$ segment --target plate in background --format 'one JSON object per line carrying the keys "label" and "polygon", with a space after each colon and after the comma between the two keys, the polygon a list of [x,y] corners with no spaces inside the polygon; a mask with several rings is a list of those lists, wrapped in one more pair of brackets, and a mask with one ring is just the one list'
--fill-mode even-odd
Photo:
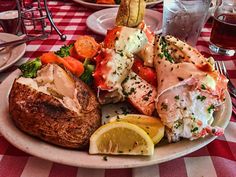
{"label": "plate in background", "polygon": [[[108,9],[104,9],[96,12],[92,14],[87,18],[86,23],[89,29],[98,34],[102,35],[106,35],[106,33],[108,29],[112,29],[115,25],[115,20],[118,9],[119,8],[110,8]],[[157,34],[161,33],[162,23],[162,13],[150,9],[146,9],[144,19],[145,23],[150,27],[151,31],[152,31]]]}
{"label": "plate in background", "polygon": [[[20,60],[23,55],[24,55],[26,49],[26,45],[25,43],[14,47],[7,47],[3,50],[0,51],[0,72],[1,72],[14,64],[19,60]],[[7,42],[21,39],[20,37],[12,34],[6,33],[0,33],[0,40],[3,41]]]}
{"label": "plate in background", "polygon": [[[99,9],[110,8],[119,7],[119,5],[117,4],[99,4],[91,2],[90,2],[83,0],[72,0],[75,2],[84,6],[85,7],[98,10]],[[153,2],[147,2],[146,5],[147,8],[150,8],[154,6],[159,3],[161,3],[164,1],[162,0],[157,0]]]}

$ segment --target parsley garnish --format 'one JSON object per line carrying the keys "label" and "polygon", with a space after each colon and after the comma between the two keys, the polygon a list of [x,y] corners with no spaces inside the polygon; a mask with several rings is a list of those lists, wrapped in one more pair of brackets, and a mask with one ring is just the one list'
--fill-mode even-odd
{"label": "parsley garnish", "polygon": [[192,132],[196,132],[198,129],[198,127],[194,127],[191,131]]}
{"label": "parsley garnish", "polygon": [[206,87],[203,83],[201,86],[201,89],[206,90]]}
{"label": "parsley garnish", "polygon": [[198,100],[202,101],[206,99],[206,97],[204,96],[198,95],[197,98]]}
{"label": "parsley garnish", "polygon": [[106,161],[108,161],[107,156],[103,156],[103,160]]}
{"label": "parsley garnish", "polygon": [[212,109],[213,111],[215,107],[213,106],[215,105],[210,105],[212,106],[209,106],[207,110],[209,114],[210,112],[211,114]]}
{"label": "parsley garnish", "polygon": [[174,98],[177,100],[179,100],[179,95],[176,95]]}
{"label": "parsley garnish", "polygon": [[161,47],[162,45],[161,50],[166,58],[169,62],[174,63],[174,60],[171,56],[168,51],[167,44],[167,42],[166,42],[164,37],[161,37],[160,41]]}
{"label": "parsley garnish", "polygon": [[161,110],[164,110],[162,109],[167,110],[168,109],[168,105],[163,102],[161,104]]}
{"label": "parsley garnish", "polygon": [[181,77],[177,77],[177,78],[179,81],[183,81],[184,79]]}

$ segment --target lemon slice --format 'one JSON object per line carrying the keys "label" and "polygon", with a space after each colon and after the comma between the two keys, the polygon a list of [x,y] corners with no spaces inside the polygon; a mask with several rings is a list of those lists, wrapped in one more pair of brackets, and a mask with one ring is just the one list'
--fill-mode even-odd
{"label": "lemon slice", "polygon": [[117,121],[118,122],[128,122],[136,125],[143,129],[143,130],[147,132],[147,133],[151,138],[153,140],[154,144],[157,144],[164,136],[164,126],[159,118],[148,116],[137,114],[129,114],[125,115],[119,115],[111,118],[110,121],[111,122]]}
{"label": "lemon slice", "polygon": [[105,124],[95,131],[95,133],[91,136],[90,141],[89,153],[92,154],[107,154],[120,155],[124,154],[129,155],[152,155],[154,151],[154,145],[151,139],[143,129],[133,124],[132,124],[125,122],[114,122],[106,124]]}

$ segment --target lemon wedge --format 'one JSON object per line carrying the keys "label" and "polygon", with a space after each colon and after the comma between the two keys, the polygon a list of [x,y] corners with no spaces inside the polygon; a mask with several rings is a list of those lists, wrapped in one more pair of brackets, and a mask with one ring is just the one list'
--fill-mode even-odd
{"label": "lemon wedge", "polygon": [[143,129],[149,135],[153,141],[154,144],[157,144],[164,136],[164,126],[159,118],[148,116],[137,114],[128,114],[126,115],[120,115],[113,117],[108,121],[113,122],[128,122],[136,125]]}
{"label": "lemon wedge", "polygon": [[90,139],[90,143],[89,152],[91,154],[104,154],[123,155],[152,155],[154,151],[154,145],[152,140],[143,129],[133,124],[131,124],[127,122],[111,122],[113,123],[108,123],[102,126],[94,132]]}

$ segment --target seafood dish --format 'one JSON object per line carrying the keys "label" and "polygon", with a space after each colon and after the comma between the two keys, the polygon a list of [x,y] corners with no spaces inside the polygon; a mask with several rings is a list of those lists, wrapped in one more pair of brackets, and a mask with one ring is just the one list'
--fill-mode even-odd
{"label": "seafood dish", "polygon": [[[172,36],[165,36],[155,35],[143,21],[145,2],[139,10],[129,7],[122,1],[116,20],[117,26],[109,30],[103,42],[99,43],[92,37],[85,35],[79,36],[75,42],[63,46],[57,51],[52,51],[45,53],[33,60],[28,61],[19,67],[23,74],[14,81],[9,97],[9,114],[18,128],[27,133],[50,143],[63,147],[87,150],[91,154],[132,155],[152,155],[155,147],[165,137],[169,143],[180,141],[184,139],[195,140],[209,135],[220,136],[225,132],[221,127],[213,126],[214,114],[225,101],[228,79],[214,68],[214,58],[205,58],[199,51],[188,44]],[[106,105],[114,105],[121,102],[129,103],[134,111],[119,113],[114,117],[108,118],[104,126],[102,120],[102,108]],[[122,12],[127,8],[131,11],[126,14]],[[127,18],[127,14],[132,15]]]}

